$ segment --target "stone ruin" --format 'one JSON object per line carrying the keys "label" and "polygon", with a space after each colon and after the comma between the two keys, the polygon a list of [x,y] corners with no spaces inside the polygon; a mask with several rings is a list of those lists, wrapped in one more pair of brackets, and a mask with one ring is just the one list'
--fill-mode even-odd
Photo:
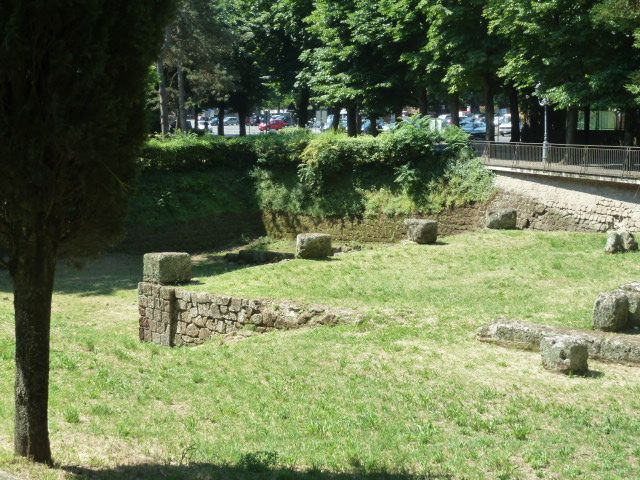
{"label": "stone ruin", "polygon": [[296,241],[296,258],[309,259],[322,259],[333,255],[332,242],[331,235],[320,233],[304,233],[297,235]]}
{"label": "stone ruin", "polygon": [[638,244],[633,234],[627,231],[609,231],[607,241],[605,247],[605,252],[610,254],[630,252],[638,251]]}
{"label": "stone ruin", "polygon": [[504,230],[515,229],[517,228],[517,210],[513,209],[500,209],[498,210],[491,210],[487,211],[485,224],[487,228],[492,229]]}
{"label": "stone ruin", "polygon": [[640,281],[623,285],[617,290],[612,292],[602,293],[597,298],[594,306],[592,327],[596,330],[619,332],[625,331],[634,328],[640,327]]}
{"label": "stone ruin", "polygon": [[512,321],[500,321],[481,328],[478,333],[478,338],[482,341],[529,350],[540,350],[543,368],[562,373],[583,374],[588,371],[587,361],[589,357],[604,361],[640,366],[640,336],[633,334],[640,326],[640,281],[623,285],[617,291],[600,294],[596,300],[594,306],[591,332]]}
{"label": "stone ruin", "polygon": [[586,344],[589,358],[607,362],[636,366],[640,366],[640,338],[636,335],[597,331],[590,331],[547,326],[543,325],[503,319],[480,328],[476,336],[480,341],[525,350],[540,351],[543,337],[568,336]]}
{"label": "stone ruin", "polygon": [[276,330],[288,330],[317,325],[333,325],[356,319],[360,316],[351,310],[309,305],[232,297],[188,290],[179,286],[191,280],[191,257],[185,253],[156,253],[144,255],[144,281],[138,284],[139,304],[139,340],[169,347],[200,345],[215,335],[239,335],[244,336]]}
{"label": "stone ruin", "polygon": [[407,241],[419,244],[432,244],[436,243],[438,236],[438,222],[433,220],[419,219],[408,219],[403,222],[407,230]]}

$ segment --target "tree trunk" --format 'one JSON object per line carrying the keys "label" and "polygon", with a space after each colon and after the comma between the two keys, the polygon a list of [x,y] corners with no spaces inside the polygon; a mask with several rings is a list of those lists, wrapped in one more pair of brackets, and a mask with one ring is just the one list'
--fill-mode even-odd
{"label": "tree trunk", "polygon": [[223,136],[225,135],[224,126],[224,121],[225,111],[224,109],[221,105],[218,109],[217,119],[218,118],[217,132],[219,136]]}
{"label": "tree trunk", "polygon": [[338,106],[334,108],[333,114],[332,123],[331,127],[334,132],[337,132],[338,129],[340,124],[340,116],[341,108],[342,107]]}
{"label": "tree trunk", "polygon": [[41,228],[37,235],[26,235],[14,257],[15,265],[11,270],[14,288],[15,330],[16,345],[15,420],[15,439],[14,446],[16,455],[26,457],[35,462],[52,464],[48,430],[48,406],[51,304],[55,265],[55,248],[46,238]]}
{"label": "tree trunk", "polygon": [[591,115],[591,111],[590,106],[586,106],[584,110],[584,143],[588,145],[590,142],[590,136],[591,128],[590,130]]}
{"label": "tree trunk", "polygon": [[518,93],[514,86],[510,86],[509,89],[510,115],[511,113],[511,135],[510,142],[521,142],[520,133],[520,114],[518,98]]}
{"label": "tree trunk", "polygon": [[626,146],[633,146],[634,120],[634,111],[632,108],[624,109],[624,129],[623,144]]}
{"label": "tree trunk", "polygon": [[378,136],[379,133],[377,125],[378,115],[376,114],[371,114],[370,117],[370,134],[375,137]]}
{"label": "tree trunk", "polygon": [[566,115],[566,124],[565,143],[569,145],[576,144],[577,142],[577,135],[578,113],[578,109],[575,107],[567,108]]}
{"label": "tree trunk", "polygon": [[494,80],[489,74],[485,78],[485,104],[486,126],[486,132],[485,139],[488,141],[495,141],[495,117],[494,94]]}
{"label": "tree trunk", "polygon": [[246,136],[246,110],[238,108],[239,126],[239,136]]}
{"label": "tree trunk", "polygon": [[418,100],[419,104],[419,111],[420,115],[425,116],[429,115],[428,114],[428,97],[426,88],[420,88],[419,92],[419,96]]}
{"label": "tree trunk", "polygon": [[184,71],[180,63],[177,67],[178,91],[178,124],[179,128],[183,131],[187,131],[186,120],[186,96],[184,76]]}
{"label": "tree trunk", "polygon": [[457,95],[458,94],[450,96],[449,101],[449,107],[451,118],[451,124],[456,126],[460,126],[460,121],[459,112],[460,102],[459,98]]}
{"label": "tree trunk", "polygon": [[160,111],[160,116],[161,132],[163,136],[169,134],[169,103],[166,82],[166,77],[162,60],[158,59],[156,66],[159,79],[159,90],[158,88]]}
{"label": "tree trunk", "polygon": [[298,100],[296,107],[298,114],[298,126],[302,128],[306,128],[309,118],[308,110],[310,98],[310,92],[308,87],[303,87],[299,95]]}
{"label": "tree trunk", "polygon": [[357,137],[357,111],[354,105],[347,108],[347,132],[348,136],[353,137]]}

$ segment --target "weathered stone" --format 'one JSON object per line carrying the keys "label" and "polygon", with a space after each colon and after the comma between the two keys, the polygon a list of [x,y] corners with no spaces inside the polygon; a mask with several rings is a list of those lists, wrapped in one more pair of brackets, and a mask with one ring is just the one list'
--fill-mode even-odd
{"label": "weathered stone", "polygon": [[144,255],[143,266],[143,273],[144,281],[165,285],[184,283],[190,281],[192,268],[191,263],[191,258],[188,253],[168,252],[163,253],[149,253]]}
{"label": "weathered stone", "polygon": [[640,326],[640,282],[636,282],[627,284],[620,287],[621,290],[624,291],[628,299],[629,305],[629,319],[628,317],[629,326]]}
{"label": "weathered stone", "polygon": [[296,257],[306,259],[316,259],[325,258],[332,255],[331,236],[327,234],[317,233],[307,233],[305,234],[298,234],[296,242]]}
{"label": "weathered stone", "polygon": [[517,210],[513,209],[503,209],[499,210],[487,211],[486,222],[486,227],[490,229],[497,229],[501,230],[510,229],[516,229],[517,225]]}
{"label": "weathered stone", "polygon": [[553,335],[551,336],[544,336],[541,341],[540,347],[543,367],[548,370],[566,374],[583,374],[588,372],[588,348],[586,343],[581,338],[565,335]]}
{"label": "weathered stone", "polygon": [[199,333],[199,330],[197,326],[193,324],[189,324],[186,329],[186,335],[190,337],[198,337]]}
{"label": "weathered stone", "polygon": [[587,331],[513,321],[502,320],[493,324],[482,327],[478,332],[478,337],[480,341],[529,350],[539,350],[542,338],[546,336],[563,335],[569,335],[583,340],[587,346],[589,358],[603,361],[640,366],[640,336],[623,333],[613,333],[597,331]]}
{"label": "weathered stone", "polygon": [[221,315],[220,308],[216,303],[212,303],[210,309],[210,314],[212,318],[217,319],[221,318]]}
{"label": "weathered stone", "polygon": [[229,308],[230,311],[236,313],[240,311],[241,307],[241,301],[242,300],[233,298],[230,303]]}
{"label": "weathered stone", "polygon": [[172,301],[175,297],[175,289],[167,287],[164,287],[160,289],[160,298],[164,301]]}
{"label": "weathered stone", "polygon": [[624,250],[628,252],[637,251],[638,249],[638,244],[633,234],[627,231],[620,232],[620,236],[623,246]]}
{"label": "weathered stone", "polygon": [[628,298],[624,291],[619,290],[614,292],[600,294],[595,303],[593,314],[593,328],[597,330],[608,331],[621,331],[628,328],[629,306]]}
{"label": "weathered stone", "polygon": [[438,230],[438,225],[437,221],[420,219],[408,219],[403,223],[407,228],[407,238],[411,241],[420,244],[431,244],[437,242]]}
{"label": "weathered stone", "polygon": [[607,241],[605,247],[605,252],[611,254],[620,253],[625,251],[624,246],[622,238],[619,232],[609,231]]}

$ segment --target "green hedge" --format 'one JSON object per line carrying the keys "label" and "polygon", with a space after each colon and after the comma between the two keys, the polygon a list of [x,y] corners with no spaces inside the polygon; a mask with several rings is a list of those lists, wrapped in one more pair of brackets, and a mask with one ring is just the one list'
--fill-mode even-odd
{"label": "green hedge", "polygon": [[466,134],[455,127],[441,132],[430,129],[426,120],[417,118],[403,123],[398,128],[375,137],[348,137],[342,134],[312,135],[305,130],[289,129],[281,133],[240,138],[201,137],[184,135],[169,138],[150,140],[145,147],[140,162],[141,175],[138,193],[134,199],[131,220],[154,223],[169,219],[184,220],[217,213],[259,210],[311,215],[322,218],[429,213],[436,213],[446,208],[484,200],[492,193],[493,176],[472,155]]}

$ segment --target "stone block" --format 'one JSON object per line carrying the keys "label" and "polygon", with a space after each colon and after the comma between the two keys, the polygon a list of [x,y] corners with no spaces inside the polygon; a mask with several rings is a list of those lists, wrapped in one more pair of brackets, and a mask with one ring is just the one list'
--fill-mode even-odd
{"label": "stone block", "polygon": [[638,244],[633,234],[627,231],[620,232],[620,237],[623,245],[624,251],[629,252],[638,251]]}
{"label": "stone block", "polygon": [[611,254],[620,253],[625,251],[623,242],[621,234],[619,232],[609,231],[607,241],[605,247],[605,252]]}
{"label": "stone block", "polygon": [[629,305],[629,315],[628,322],[630,327],[636,326],[640,326],[640,282],[635,282],[621,286],[620,288],[626,295],[628,299]]}
{"label": "stone block", "polygon": [[407,229],[407,236],[408,240],[419,244],[432,244],[437,241],[438,231],[438,225],[437,221],[420,219],[408,219],[403,222]]}
{"label": "stone block", "polygon": [[588,372],[588,347],[585,341],[581,338],[567,335],[551,335],[542,337],[540,347],[543,367],[548,370],[566,374],[584,374]]}
{"label": "stone block", "polygon": [[327,234],[317,233],[307,233],[305,234],[298,234],[296,242],[296,257],[306,259],[316,259],[325,258],[331,256],[333,252],[331,242],[331,236]]}
{"label": "stone block", "polygon": [[593,315],[593,328],[597,330],[618,332],[628,328],[629,308],[629,301],[627,296],[624,291],[619,290],[614,292],[600,294],[595,303]]}
{"label": "stone block", "polygon": [[199,330],[197,326],[193,324],[189,324],[186,329],[186,335],[190,337],[198,337],[199,333]]}
{"label": "stone block", "polygon": [[487,211],[486,220],[486,227],[490,229],[500,229],[498,230],[516,229],[517,225],[517,210],[513,209],[502,209],[500,210]]}
{"label": "stone block", "polygon": [[189,282],[191,278],[192,265],[190,255],[186,253],[170,252],[162,253],[149,253],[144,255],[143,268],[143,277],[145,282],[150,282],[165,285],[179,284]]}

